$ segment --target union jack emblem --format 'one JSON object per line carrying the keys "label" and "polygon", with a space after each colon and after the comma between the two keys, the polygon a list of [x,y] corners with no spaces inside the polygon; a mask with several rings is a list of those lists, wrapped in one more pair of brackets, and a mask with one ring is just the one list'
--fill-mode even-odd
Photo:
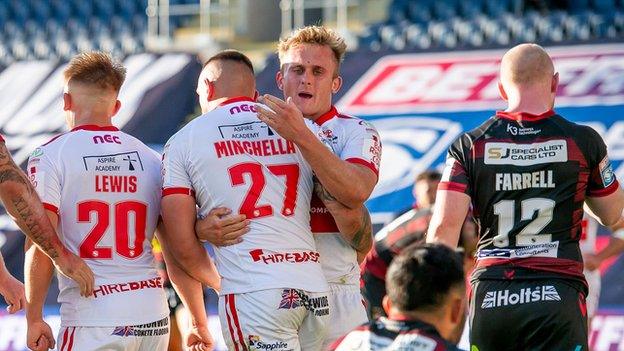
{"label": "union jack emblem", "polygon": [[130,336],[134,335],[134,328],[131,326],[123,326],[121,327],[116,327],[113,332],[112,335],[123,336]]}
{"label": "union jack emblem", "polygon": [[279,305],[278,309],[291,309],[296,308],[301,306],[300,297],[296,290],[292,289],[284,289],[282,293],[282,299]]}

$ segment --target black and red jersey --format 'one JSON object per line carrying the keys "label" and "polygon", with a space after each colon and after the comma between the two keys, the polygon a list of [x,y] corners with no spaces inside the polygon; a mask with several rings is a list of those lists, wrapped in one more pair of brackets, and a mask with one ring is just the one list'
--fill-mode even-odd
{"label": "black and red jersey", "polygon": [[617,190],[619,186],[607,155],[607,148],[599,134],[591,128],[568,121],[551,110],[541,115],[499,112],[477,128],[461,136],[449,149],[445,171],[439,189],[463,192],[471,197],[474,216],[479,228],[479,236],[476,277],[497,279],[541,276],[574,277],[583,280],[581,255],[578,242],[581,234],[582,208],[585,198],[605,196]]}
{"label": "black and red jersey", "polygon": [[339,339],[329,347],[329,350],[341,351],[342,350],[368,350],[372,351],[381,350],[393,351],[404,350],[424,350],[447,351],[460,351],[457,347],[442,338],[434,326],[417,320],[392,320],[383,317],[361,326],[357,328],[345,336]]}

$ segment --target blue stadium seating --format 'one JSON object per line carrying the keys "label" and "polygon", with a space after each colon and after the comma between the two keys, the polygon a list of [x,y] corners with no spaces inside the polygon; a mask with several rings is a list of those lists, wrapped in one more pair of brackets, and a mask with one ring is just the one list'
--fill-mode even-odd
{"label": "blue stadium seating", "polygon": [[[77,52],[98,49],[109,51],[122,56],[145,51],[143,42],[147,28],[147,20],[145,12],[148,0],[0,0],[0,39],[0,65],[6,66],[15,60],[69,58]],[[180,25],[187,23],[189,19],[172,20],[172,31]],[[171,4],[197,3],[199,0],[170,0]]]}
{"label": "blue stadium seating", "polygon": [[522,42],[533,41],[546,44],[570,41],[586,41],[600,39],[615,39],[624,37],[624,0],[568,0],[563,7],[543,7],[548,1],[539,2],[524,0],[392,0],[389,6],[387,19],[384,23],[373,25],[361,36],[360,45],[375,50],[390,48],[399,50],[403,47],[420,49],[492,46],[507,46]]}

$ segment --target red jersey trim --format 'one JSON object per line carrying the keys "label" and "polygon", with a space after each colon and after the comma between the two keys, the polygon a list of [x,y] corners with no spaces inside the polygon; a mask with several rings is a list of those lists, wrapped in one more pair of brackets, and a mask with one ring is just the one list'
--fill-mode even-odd
{"label": "red jersey trim", "polygon": [[5,140],[1,134],[0,137],[0,142],[5,142]]}
{"label": "red jersey trim", "polygon": [[240,96],[238,97],[234,97],[226,100],[220,103],[219,106],[222,106],[234,103],[246,101],[247,102],[255,102],[255,100],[249,97],[244,96]]}
{"label": "red jersey trim", "polygon": [[313,121],[315,123],[320,126],[321,125],[335,117],[338,113],[336,108],[334,107],[336,106],[331,106],[331,109],[327,112],[323,114]]}
{"label": "red jersey trim", "polygon": [[166,188],[162,189],[162,197],[169,196],[167,195],[180,194],[187,195],[195,197],[195,191],[191,189],[182,187],[169,187],[171,188]]}
{"label": "red jersey trim", "polygon": [[524,112],[516,112],[496,111],[496,116],[506,119],[510,120],[519,121],[538,121],[555,115],[555,112],[551,109],[541,114],[537,115]]}
{"label": "red jersey trim", "polygon": [[465,184],[454,182],[440,182],[437,189],[440,190],[456,191],[457,192],[465,193],[466,189],[467,189],[467,185]]}
{"label": "red jersey trim", "polygon": [[92,125],[88,124],[90,125],[85,125],[77,126],[70,130],[71,132],[79,130],[98,131],[118,131],[120,130],[116,127],[111,125],[109,126],[104,126]]}
{"label": "red jersey trim", "polygon": [[528,258],[500,259],[499,258],[483,259],[477,260],[477,264],[476,268],[482,268],[501,265],[506,265],[512,267],[518,267],[531,269],[546,272],[551,272],[564,275],[584,278],[583,269],[583,263],[568,259],[544,257],[530,257]]}
{"label": "red jersey trim", "polygon": [[593,197],[602,197],[610,195],[619,189],[619,183],[616,179],[613,183],[606,188],[601,189],[588,192],[588,196]]}
{"label": "red jersey trim", "polygon": [[359,164],[365,166],[373,171],[377,177],[379,176],[379,172],[375,165],[371,162],[358,158],[349,158],[344,161],[355,164]]}
{"label": "red jersey trim", "polygon": [[59,213],[59,211],[58,207],[49,203],[45,202],[43,202],[43,205],[44,209],[51,211],[57,214]]}

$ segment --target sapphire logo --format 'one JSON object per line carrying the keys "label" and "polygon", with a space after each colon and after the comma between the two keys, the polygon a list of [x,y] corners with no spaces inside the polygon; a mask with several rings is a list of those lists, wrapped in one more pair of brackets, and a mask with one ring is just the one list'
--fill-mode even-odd
{"label": "sapphire logo", "polygon": [[487,291],[480,308],[485,309],[513,305],[530,303],[542,301],[562,301],[557,291],[554,286],[549,285],[547,286],[541,286],[533,288],[526,288],[520,289],[520,291],[516,293],[512,293],[508,290]]}

